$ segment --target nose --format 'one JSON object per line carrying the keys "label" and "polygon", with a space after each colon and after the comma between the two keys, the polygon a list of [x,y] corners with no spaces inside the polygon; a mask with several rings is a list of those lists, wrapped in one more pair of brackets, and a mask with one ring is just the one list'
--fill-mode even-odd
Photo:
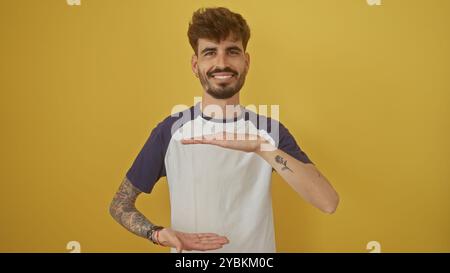
{"label": "nose", "polygon": [[217,60],[216,65],[218,68],[222,68],[222,69],[226,67],[227,67],[227,57],[225,53],[221,52],[220,51],[217,55]]}

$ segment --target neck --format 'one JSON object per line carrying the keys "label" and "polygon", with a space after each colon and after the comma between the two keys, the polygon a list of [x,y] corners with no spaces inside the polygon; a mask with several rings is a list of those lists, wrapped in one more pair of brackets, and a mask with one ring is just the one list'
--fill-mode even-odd
{"label": "neck", "polygon": [[233,118],[241,114],[241,110],[239,106],[239,92],[230,98],[226,99],[217,99],[213,97],[205,91],[203,93],[201,107],[203,114],[207,116],[214,116],[214,118],[223,119]]}

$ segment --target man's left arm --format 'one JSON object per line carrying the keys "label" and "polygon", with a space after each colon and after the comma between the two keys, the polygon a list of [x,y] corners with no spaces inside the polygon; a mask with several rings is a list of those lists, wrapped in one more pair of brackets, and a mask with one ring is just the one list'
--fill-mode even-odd
{"label": "man's left arm", "polygon": [[[330,214],[334,213],[339,203],[339,196],[330,183],[312,163],[304,163],[281,150],[274,148],[270,150],[258,148],[254,151],[272,166],[289,185],[302,197],[307,201],[324,212]],[[265,145],[270,145],[266,143]]]}
{"label": "man's left arm", "polygon": [[221,134],[204,136],[200,139],[184,139],[180,142],[184,144],[210,144],[219,146],[225,148],[237,150],[245,152],[253,152],[259,155],[271,165],[292,188],[302,197],[307,201],[324,212],[330,214],[334,213],[339,203],[339,196],[330,183],[313,164],[308,163],[304,163],[272,145],[262,137],[253,135]]}

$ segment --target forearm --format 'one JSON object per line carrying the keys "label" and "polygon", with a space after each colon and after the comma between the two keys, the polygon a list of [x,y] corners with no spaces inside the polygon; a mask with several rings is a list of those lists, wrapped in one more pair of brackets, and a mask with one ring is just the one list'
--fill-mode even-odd
{"label": "forearm", "polygon": [[316,207],[327,213],[333,213],[338,205],[339,199],[338,195],[331,185],[315,166],[311,164],[306,164],[298,160],[281,150],[277,149],[271,151],[263,151],[259,150],[255,152],[268,162],[281,176],[295,191],[307,201]]}
{"label": "forearm", "polygon": [[140,193],[137,189],[133,187],[130,181],[125,177],[119,189],[115,195],[111,203],[110,208],[110,213],[115,220],[128,230],[133,233],[143,238],[147,238],[147,234],[154,224],[149,221],[135,206],[135,202],[137,197]]}

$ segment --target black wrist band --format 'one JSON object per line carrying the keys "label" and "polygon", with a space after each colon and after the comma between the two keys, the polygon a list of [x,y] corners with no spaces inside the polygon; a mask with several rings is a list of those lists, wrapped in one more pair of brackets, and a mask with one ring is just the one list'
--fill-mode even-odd
{"label": "black wrist band", "polygon": [[155,231],[163,229],[165,227],[159,226],[154,225],[154,226],[151,227],[150,230],[147,231],[147,239],[149,239],[152,243],[157,244],[159,243],[153,240],[153,235]]}

